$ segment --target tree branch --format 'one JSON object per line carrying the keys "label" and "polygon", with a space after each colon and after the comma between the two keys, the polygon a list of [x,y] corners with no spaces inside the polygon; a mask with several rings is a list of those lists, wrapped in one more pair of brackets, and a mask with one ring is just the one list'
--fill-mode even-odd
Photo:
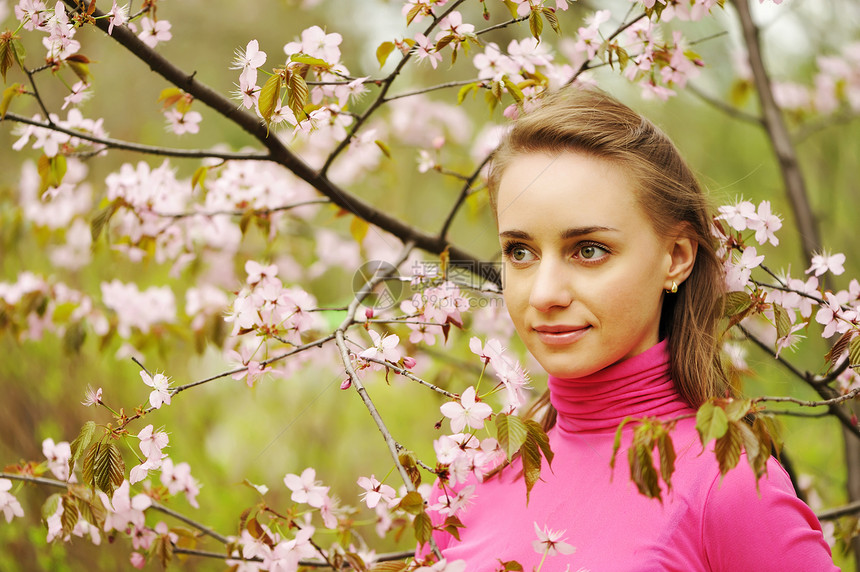
{"label": "tree branch", "polygon": [[724,102],[707,94],[689,82],[686,87],[686,90],[708,104],[729,116],[738,120],[761,127],[765,127],[764,120],[760,117],[754,116]]}
{"label": "tree branch", "polygon": [[2,121],[7,120],[42,128],[66,134],[76,138],[94,143],[101,144],[114,149],[131,151],[160,156],[183,158],[217,158],[225,160],[268,160],[270,157],[268,153],[236,153],[189,149],[189,150],[155,146],[140,144],[116,139],[100,137],[63,127],[49,121],[42,122],[9,112]]}
{"label": "tree branch", "polygon": [[821,241],[817,223],[808,199],[805,182],[801,173],[795,150],[781,112],[775,101],[769,77],[764,64],[759,37],[759,30],[753,21],[747,0],[732,0],[737,11],[760,104],[765,128],[778,161],[785,188],[798,226],[804,258],[810,260],[814,252],[821,249]]}
{"label": "tree branch", "polygon": [[[269,136],[268,128],[255,116],[238,109],[235,102],[225,97],[196,79],[194,74],[186,73],[142,41],[125,26],[118,26],[113,29],[112,37],[164,79],[193,96],[250,134],[269,150],[268,159],[280,164],[328,198],[339,207],[351,213],[373,225],[398,237],[404,242],[413,242],[416,247],[431,253],[439,254],[448,248],[451,256],[451,264],[457,266],[475,267],[500,281],[493,267],[460,249],[419,230],[363,201],[332,182],[325,176],[325,169],[319,172],[313,169],[287,148],[279,138]],[[96,19],[96,25],[106,33],[110,22],[104,13],[96,9],[93,15]],[[390,82],[383,85],[380,97],[384,97],[390,84],[408,60],[408,54],[400,62],[397,69],[387,78]],[[65,4],[75,11],[78,7],[77,0],[64,0]],[[465,0],[459,0],[451,4],[446,14]],[[358,121],[369,116],[370,109]],[[348,144],[348,137],[341,145]]]}
{"label": "tree branch", "polygon": [[[773,357],[784,367],[797,377],[802,380],[810,386],[822,397],[826,400],[831,400],[839,397],[833,389],[826,385],[816,383],[815,376],[809,373],[802,372],[783,358],[776,356],[774,351],[767,345],[742,326],[736,326],[743,332],[746,337],[764,351]],[[828,404],[829,412],[838,419],[846,431],[860,438],[860,430],[853,420],[850,414],[836,404]]]}

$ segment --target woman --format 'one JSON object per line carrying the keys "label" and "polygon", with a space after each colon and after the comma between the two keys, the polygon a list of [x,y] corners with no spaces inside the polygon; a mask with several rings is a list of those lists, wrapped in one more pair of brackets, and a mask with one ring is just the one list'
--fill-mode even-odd
{"label": "woman", "polygon": [[[465,560],[469,571],[505,570],[501,562],[517,561],[524,569],[614,571],[673,570],[833,570],[832,557],[813,512],[797,498],[786,472],[772,457],[758,486],[745,458],[722,479],[712,450],[702,452],[692,415],[707,398],[731,394],[719,365],[717,329],[721,311],[722,270],[712,242],[707,200],[672,143],[656,127],[610,96],[596,91],[564,90],[516,122],[492,158],[490,192],[504,258],[504,300],[520,338],[548,374],[549,404],[544,420],[555,456],[550,470],[545,467],[527,502],[518,460],[478,485],[470,504],[458,514],[464,525],[458,540],[446,532],[433,533],[446,561]],[[613,477],[610,465],[616,428],[626,417],[674,419],[686,415],[670,433],[678,456],[670,490],[663,486],[662,501],[642,496],[621,467]],[[619,459],[626,459],[633,423],[624,429]]]}

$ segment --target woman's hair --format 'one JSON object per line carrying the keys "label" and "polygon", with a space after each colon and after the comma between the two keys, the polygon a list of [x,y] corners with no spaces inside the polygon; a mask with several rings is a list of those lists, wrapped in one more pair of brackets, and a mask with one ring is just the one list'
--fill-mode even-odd
{"label": "woman's hair", "polygon": [[[664,298],[659,328],[661,337],[668,338],[672,378],[680,395],[694,408],[713,396],[724,396],[732,391],[721,368],[717,332],[723,309],[723,267],[716,254],[711,229],[711,210],[707,199],[692,173],[669,138],[650,122],[608,94],[595,89],[567,88],[546,96],[537,108],[516,120],[491,158],[489,176],[490,200],[494,215],[497,216],[497,196],[501,177],[512,160],[521,155],[538,152],[554,154],[565,152],[582,153],[609,161],[622,168],[634,182],[638,202],[660,235],[679,232],[699,244],[691,275],[679,286],[676,294],[667,294]],[[531,415],[550,403],[546,393],[527,414]],[[546,429],[554,423],[555,414],[551,408],[543,418]]]}

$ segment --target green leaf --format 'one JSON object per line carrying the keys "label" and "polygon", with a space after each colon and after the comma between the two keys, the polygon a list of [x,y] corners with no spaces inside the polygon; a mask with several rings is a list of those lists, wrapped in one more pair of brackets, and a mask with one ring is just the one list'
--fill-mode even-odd
{"label": "green leaf", "polygon": [[726,413],[722,408],[709,401],[703,404],[698,410],[696,417],[696,428],[699,433],[703,447],[713,439],[718,439],[724,436],[727,430],[728,424]]}
{"label": "green leaf", "polygon": [[356,241],[359,245],[361,245],[369,230],[369,224],[362,218],[355,216],[351,219],[350,228],[350,232],[352,236]]}
{"label": "green leaf", "polygon": [[370,572],[403,572],[408,569],[408,564],[404,562],[393,561],[389,562],[382,562],[374,565]]}
{"label": "green leaf", "polygon": [[310,56],[306,54],[301,53],[291,54],[290,61],[305,64],[311,66],[319,67],[328,69],[332,66],[324,60]]}
{"label": "green leaf", "polygon": [[461,522],[459,518],[455,516],[449,516],[443,524],[441,528],[445,531],[452,535],[456,540],[460,540],[459,532],[458,528],[465,528],[465,525]]}
{"label": "green leaf", "polygon": [[91,79],[91,75],[89,69],[89,65],[91,62],[87,57],[81,54],[74,54],[67,57],[66,62],[78,78],[85,83],[90,83]]}
{"label": "green leaf", "polygon": [[500,413],[496,415],[495,422],[497,429],[497,439],[503,451],[505,452],[509,462],[513,456],[522,446],[526,441],[528,434],[526,426],[520,418],[514,415]]}
{"label": "green leaf", "polygon": [[118,447],[113,443],[107,442],[103,439],[89,447],[84,457],[82,472],[84,484],[91,488],[96,488],[111,496],[116,487],[122,484],[124,477],[124,464]]}
{"label": "green leaf", "polygon": [[288,105],[295,115],[297,120],[301,120],[305,117],[304,106],[307,100],[309,93],[308,87],[303,77],[295,72],[289,75],[288,96]]}
{"label": "green leaf", "polygon": [[385,64],[389,55],[392,53],[395,48],[395,43],[387,41],[380,44],[377,48],[376,53],[376,57],[381,69]]}
{"label": "green leaf", "polygon": [[12,100],[16,97],[21,95],[24,91],[20,83],[15,83],[3,90],[2,100],[0,98],[0,120],[4,119]]}
{"label": "green leaf", "polygon": [[114,201],[104,208],[95,214],[91,222],[91,233],[92,241],[96,242],[103,230],[107,225],[112,217],[117,211],[119,207],[119,201]]}
{"label": "green leaf", "polygon": [[259,110],[263,119],[268,123],[275,111],[280,100],[280,93],[283,79],[279,74],[274,74],[268,78],[264,85],[261,89],[259,97]]}
{"label": "green leaf", "polygon": [[552,9],[544,7],[541,12],[556,34],[561,34],[561,30],[557,15],[555,13]]}
{"label": "green leaf", "polygon": [[402,510],[410,514],[417,515],[424,512],[424,501],[420,494],[414,490],[406,494],[395,508]]}
{"label": "green leaf", "polygon": [[424,7],[422,4],[415,4],[410,10],[407,14],[407,26],[411,24],[414,19]]}
{"label": "green leaf", "polygon": [[550,445],[548,436],[541,425],[532,419],[529,419],[524,421],[528,434],[528,438],[533,441],[540,449],[544,457],[547,461],[550,468],[554,455]]}
{"label": "green leaf", "polygon": [[637,486],[639,492],[650,498],[656,498],[662,502],[658,475],[653,463],[651,440],[646,435],[646,426],[642,425],[637,428],[634,433],[634,440],[628,452],[628,457],[631,478]]}
{"label": "green leaf", "polygon": [[532,440],[526,440],[521,447],[520,451],[523,467],[523,474],[526,486],[526,504],[528,504],[530,493],[535,484],[539,480],[541,473],[541,457],[540,450],[536,443]]}
{"label": "green leaf", "polygon": [[195,171],[191,179],[192,189],[193,190],[199,185],[201,189],[205,191],[205,182],[209,169],[208,167],[204,166],[199,166]]}
{"label": "green leaf", "polygon": [[458,105],[462,103],[465,99],[469,92],[473,92],[473,94],[476,94],[478,90],[478,85],[476,82],[472,82],[461,87],[458,93],[457,99]]}
{"label": "green leaf", "polygon": [[45,521],[56,513],[58,507],[63,498],[60,493],[56,493],[49,496],[43,504],[41,510],[42,519]]}
{"label": "green leaf", "polygon": [[[612,456],[610,462],[610,468],[613,472],[614,470],[617,454],[621,444],[622,434],[623,427],[633,418],[629,417],[625,417],[625,419],[621,422],[616,430],[613,446]],[[610,475],[610,480],[612,477]]]}
{"label": "green leaf", "polygon": [[43,192],[49,188],[54,187],[59,187],[67,170],[67,163],[64,155],[56,155],[52,157],[43,154],[38,160],[37,166],[41,181],[41,191]]}
{"label": "green leaf", "polygon": [[724,308],[724,315],[729,318],[744,313],[752,304],[752,298],[747,292],[729,292],[725,297]]}
{"label": "green leaf", "polygon": [[519,19],[518,12],[518,5],[511,0],[503,0],[504,4],[508,9],[510,13],[512,19]]}
{"label": "green leaf", "polygon": [[70,446],[71,452],[71,456],[69,460],[69,473],[73,471],[75,462],[79,459],[81,455],[87,448],[90,444],[95,433],[96,425],[93,421],[87,421],[83,426],[77,437],[73,441]]}
{"label": "green leaf", "polygon": [[857,331],[852,329],[842,334],[835,344],[833,344],[828,352],[825,356],[824,360],[834,366],[846,351],[849,350],[849,365],[853,364],[852,363],[849,349],[852,338],[857,335]]}
{"label": "green leaf", "polygon": [[63,512],[61,516],[62,532],[62,537],[70,535],[78,521],[80,514],[76,503],[71,495],[66,495],[62,497]]}
{"label": "green leaf", "polygon": [[739,460],[741,452],[741,447],[743,439],[740,429],[738,428],[739,422],[733,422],[728,425],[725,434],[721,437],[717,439],[715,446],[715,452],[720,468],[721,474],[725,475],[728,471],[736,466]]}
{"label": "green leaf", "polygon": [[529,24],[529,28],[532,36],[540,42],[540,38],[543,28],[543,21],[541,17],[541,13],[536,10],[531,10],[528,18]]}
{"label": "green leaf", "polygon": [[419,514],[417,514],[413,522],[413,526],[415,533],[415,537],[418,543],[422,545],[428,543],[432,535],[433,527],[432,522],[428,514],[422,510]]}
{"label": "green leaf", "polygon": [[163,534],[156,537],[150,549],[150,555],[156,558],[161,565],[162,569],[166,569],[173,557],[174,551],[173,545],[168,534]]}
{"label": "green leaf", "polygon": [[414,452],[406,450],[401,452],[398,456],[398,460],[405,470],[416,489],[420,485],[422,480],[421,475]]}
{"label": "green leaf", "polygon": [[524,99],[524,95],[517,85],[515,84],[504,75],[502,82],[503,81],[505,87],[518,106],[521,105]]}
{"label": "green leaf", "polygon": [[753,432],[757,435],[761,443],[766,444],[766,449],[769,451],[773,449],[778,458],[781,453],[783,444],[781,424],[780,426],[779,420],[772,414],[758,413],[755,418],[752,428]]}
{"label": "green leaf", "polygon": [[748,399],[732,399],[726,406],[725,411],[727,419],[730,422],[740,421],[742,419],[748,414],[751,407],[751,401]]}
{"label": "green leaf", "polygon": [[376,139],[375,143],[380,149],[385,156],[385,157],[390,159],[392,155],[391,156],[391,151],[389,147],[386,143],[381,140]]}
{"label": "green leaf", "polygon": [[792,324],[788,313],[780,304],[772,304],[772,308],[774,313],[774,319],[778,338],[783,338],[789,335]]}
{"label": "green leaf", "polygon": [[504,562],[500,562],[503,567],[503,572],[523,572],[523,566],[519,562],[515,561],[506,561]]}
{"label": "green leaf", "polygon": [[77,321],[67,325],[63,335],[63,350],[68,354],[78,354],[84,343],[86,338],[86,329],[84,325],[81,321]]}
{"label": "green leaf", "polygon": [[2,75],[4,83],[6,81],[8,69],[14,64],[16,59],[13,51],[11,34],[8,35],[4,34],[0,38],[0,75]]}
{"label": "green leaf", "polygon": [[851,341],[849,345],[849,364],[852,366],[860,364],[860,336],[855,336]]}
{"label": "green leaf", "polygon": [[657,445],[660,461],[660,470],[662,479],[666,484],[667,490],[672,490],[671,479],[674,472],[676,456],[672,440],[667,430],[661,428],[657,440]]}

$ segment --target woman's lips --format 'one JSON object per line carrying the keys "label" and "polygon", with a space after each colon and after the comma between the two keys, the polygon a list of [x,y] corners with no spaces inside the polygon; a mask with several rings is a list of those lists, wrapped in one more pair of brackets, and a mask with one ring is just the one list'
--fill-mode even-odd
{"label": "woman's lips", "polygon": [[591,326],[540,326],[533,329],[543,343],[549,345],[565,345],[570,344],[578,340],[582,337],[590,330]]}

